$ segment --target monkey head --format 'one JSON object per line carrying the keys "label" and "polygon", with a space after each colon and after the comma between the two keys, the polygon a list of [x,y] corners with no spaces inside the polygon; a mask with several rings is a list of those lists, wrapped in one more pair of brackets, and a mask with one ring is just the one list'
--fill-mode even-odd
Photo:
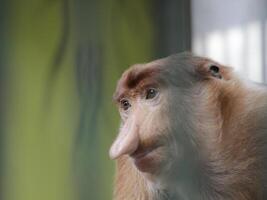
{"label": "monkey head", "polygon": [[[113,159],[124,157],[132,162],[136,169],[145,174],[155,175],[166,174],[175,167],[177,172],[182,174],[198,162],[198,145],[206,145],[201,140],[202,128],[207,123],[217,123],[213,120],[218,118],[217,113],[212,111],[211,107],[206,105],[213,102],[227,80],[231,78],[231,69],[205,58],[201,58],[188,53],[183,53],[174,55],[145,64],[138,64],[134,65],[124,72],[118,83],[116,90],[114,94],[114,99],[118,106],[121,118],[121,124],[119,133],[110,150],[110,157]],[[201,114],[206,114],[204,122],[201,118]],[[210,129],[217,126],[217,124],[211,124]]]}

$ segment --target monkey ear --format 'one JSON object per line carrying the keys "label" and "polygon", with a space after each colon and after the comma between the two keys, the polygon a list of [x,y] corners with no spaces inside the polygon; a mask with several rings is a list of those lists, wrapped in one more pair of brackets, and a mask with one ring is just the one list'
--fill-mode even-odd
{"label": "monkey ear", "polygon": [[221,70],[219,66],[214,64],[213,64],[209,66],[209,72],[211,76],[216,77],[214,78],[222,79]]}
{"label": "monkey ear", "polygon": [[225,81],[232,80],[230,79],[234,78],[233,73],[233,68],[226,66],[220,64],[214,61],[208,60],[208,59],[193,65],[195,66],[194,75],[200,79],[200,80],[221,79]]}
{"label": "monkey ear", "polygon": [[222,76],[224,70],[223,69],[219,64],[211,63],[209,64],[205,64],[197,65],[196,70],[197,73],[201,80],[202,79],[209,79],[214,78],[219,79],[226,78]]}

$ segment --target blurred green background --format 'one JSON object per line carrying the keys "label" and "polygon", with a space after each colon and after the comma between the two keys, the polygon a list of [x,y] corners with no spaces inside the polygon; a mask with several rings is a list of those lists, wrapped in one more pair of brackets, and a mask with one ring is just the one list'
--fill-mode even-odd
{"label": "blurred green background", "polygon": [[112,184],[114,173],[114,162],[109,159],[108,150],[117,132],[119,121],[119,117],[115,107],[112,102],[112,95],[117,81],[124,69],[133,64],[145,62],[177,52],[190,49],[191,34],[190,27],[190,0],[137,0],[133,1],[111,0],[1,0],[0,11],[0,54],[1,122],[0,148],[1,166],[1,187],[0,195],[3,200],[71,200],[86,199],[103,200],[112,198]]}

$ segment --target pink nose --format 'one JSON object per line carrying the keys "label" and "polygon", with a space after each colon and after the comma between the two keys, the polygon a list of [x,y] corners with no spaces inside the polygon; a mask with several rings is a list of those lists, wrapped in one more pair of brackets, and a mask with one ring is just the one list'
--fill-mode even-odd
{"label": "pink nose", "polygon": [[113,143],[110,149],[109,154],[111,159],[115,159],[123,155],[128,154],[128,155],[133,153],[138,147],[140,141],[138,132],[138,128],[136,125],[135,120],[129,120],[121,129],[119,134],[116,139]]}

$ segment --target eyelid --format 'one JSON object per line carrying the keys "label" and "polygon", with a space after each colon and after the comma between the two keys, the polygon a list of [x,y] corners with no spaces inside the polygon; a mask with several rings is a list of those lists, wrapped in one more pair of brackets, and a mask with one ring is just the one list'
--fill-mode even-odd
{"label": "eyelid", "polygon": [[141,90],[144,92],[147,92],[147,90],[152,89],[154,89],[158,91],[159,89],[159,85],[154,83],[149,83],[151,84],[146,84],[142,86]]}
{"label": "eyelid", "polygon": [[148,89],[152,88],[156,89],[160,86],[159,85],[158,83],[152,83],[154,82],[150,83],[147,83],[142,86],[143,89]]}
{"label": "eyelid", "polygon": [[123,97],[121,98],[116,102],[119,104],[123,103],[122,102],[122,101],[127,100],[127,99]]}

